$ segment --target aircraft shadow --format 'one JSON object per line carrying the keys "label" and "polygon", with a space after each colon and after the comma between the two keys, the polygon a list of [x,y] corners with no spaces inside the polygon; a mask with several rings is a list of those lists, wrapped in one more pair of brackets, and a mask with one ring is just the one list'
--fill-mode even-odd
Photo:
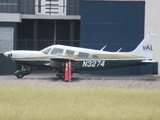
{"label": "aircraft shadow", "polygon": [[[25,77],[21,79],[17,79],[20,80],[41,80],[39,81],[43,80],[42,81],[48,80],[52,82],[60,81],[63,82],[68,82],[63,80],[65,79],[61,79],[57,77],[50,77],[46,78],[48,77],[42,78],[36,78],[28,77],[30,78]],[[75,82],[83,79],[77,78],[72,78],[71,82]]]}
{"label": "aircraft shadow", "polygon": [[[137,81],[151,81],[151,82],[153,81],[160,80],[160,77],[151,75],[142,75],[138,76],[139,75],[135,76],[102,76],[102,77],[100,76],[96,77],[98,76],[94,77],[96,76],[91,77],[91,76],[78,77],[76,76],[77,77],[72,77],[72,82],[76,82],[85,80],[89,81],[93,80],[97,81],[102,80],[108,81],[107,80],[109,81],[110,80],[116,81],[117,80],[130,81],[128,80]],[[65,82],[64,79],[61,79],[55,76],[56,77],[47,77],[49,78],[45,77],[39,77],[41,78],[36,77],[38,78],[33,77],[32,79],[32,77],[28,78],[27,76],[21,79],[24,80],[22,79],[27,80],[49,80],[53,82],[60,81]]]}

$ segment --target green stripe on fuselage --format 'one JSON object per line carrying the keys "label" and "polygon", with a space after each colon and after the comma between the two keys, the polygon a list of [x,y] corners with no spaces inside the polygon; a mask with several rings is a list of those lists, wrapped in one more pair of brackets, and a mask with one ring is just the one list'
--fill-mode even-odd
{"label": "green stripe on fuselage", "polygon": [[141,62],[143,60],[87,60],[85,61],[80,61],[79,64],[79,68],[77,69],[84,70],[94,70],[107,69],[116,68],[125,67],[138,65],[145,64]]}
{"label": "green stripe on fuselage", "polygon": [[[146,64],[141,62],[142,60],[143,59],[131,60],[126,59],[124,60],[100,60],[96,59],[98,60],[84,60],[76,61],[74,66],[76,70],[100,70],[107,69],[116,68],[125,67],[139,65]],[[46,60],[47,61],[41,61],[35,60],[33,61],[16,61],[17,64],[29,66],[46,66],[46,64],[50,64],[50,61]]]}
{"label": "green stripe on fuselage", "polygon": [[16,64],[24,65],[29,66],[46,66],[44,65],[50,63],[50,61],[45,60],[47,61],[40,61],[36,60],[34,61],[16,61]]}

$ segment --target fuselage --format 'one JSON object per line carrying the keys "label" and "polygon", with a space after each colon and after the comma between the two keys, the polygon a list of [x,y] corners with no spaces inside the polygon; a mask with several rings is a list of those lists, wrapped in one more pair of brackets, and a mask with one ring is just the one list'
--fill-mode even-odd
{"label": "fuselage", "polygon": [[96,50],[83,48],[75,47],[60,45],[52,45],[40,51],[17,50],[15,50],[4,53],[5,56],[9,57],[18,64],[22,65],[33,66],[46,66],[56,68],[60,68],[64,67],[64,65],[65,61],[61,60],[55,60],[55,58],[61,58],[72,59],[74,68],[75,69],[83,70],[83,69],[87,70],[100,69],[106,69],[122,67],[129,66],[137,65],[142,64],[142,61],[146,59],[143,57],[138,56],[129,54],[130,53],[122,52],[111,52]]}

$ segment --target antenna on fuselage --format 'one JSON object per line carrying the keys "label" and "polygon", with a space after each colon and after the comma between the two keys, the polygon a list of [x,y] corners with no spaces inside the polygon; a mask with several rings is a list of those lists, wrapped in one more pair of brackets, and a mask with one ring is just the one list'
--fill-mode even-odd
{"label": "antenna on fuselage", "polygon": [[121,48],[116,52],[120,52],[122,48],[121,46]]}
{"label": "antenna on fuselage", "polygon": [[107,45],[104,46],[104,47],[99,50],[102,51],[106,48]]}

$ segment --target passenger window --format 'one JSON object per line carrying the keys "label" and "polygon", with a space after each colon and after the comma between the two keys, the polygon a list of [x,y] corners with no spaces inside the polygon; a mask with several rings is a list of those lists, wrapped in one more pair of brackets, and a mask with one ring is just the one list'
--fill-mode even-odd
{"label": "passenger window", "polygon": [[89,54],[90,53],[79,52],[78,57],[87,58],[88,58]]}
{"label": "passenger window", "polygon": [[65,55],[68,56],[73,56],[75,51],[70,50],[66,50],[66,51]]}
{"label": "passenger window", "polygon": [[96,55],[92,55],[92,58],[97,59],[98,59],[98,56]]}
{"label": "passenger window", "polygon": [[52,49],[51,54],[56,55],[63,55],[63,49],[57,48],[53,48],[53,51]]}
{"label": "passenger window", "polygon": [[48,47],[44,49],[43,48],[42,53],[47,54],[48,54],[52,47]]}

